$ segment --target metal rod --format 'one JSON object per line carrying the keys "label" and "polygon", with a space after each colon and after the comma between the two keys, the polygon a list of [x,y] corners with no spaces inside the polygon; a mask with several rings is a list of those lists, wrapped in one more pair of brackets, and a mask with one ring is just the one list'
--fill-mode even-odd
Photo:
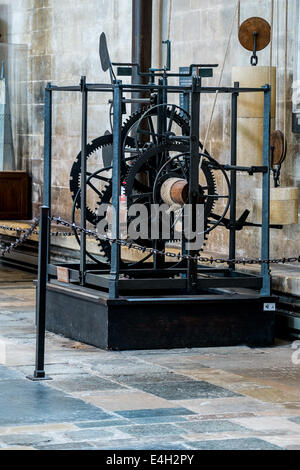
{"label": "metal rod", "polygon": [[[52,97],[51,84],[49,81],[45,90],[44,118],[44,169],[43,202],[44,206],[49,207],[49,216],[51,216],[51,194],[52,172]],[[50,261],[50,224],[49,226],[47,236],[47,248],[46,257],[48,264]]]}
{"label": "metal rod", "polygon": [[[81,140],[81,225],[85,230],[86,226],[86,180],[87,160],[86,156],[87,136],[87,119],[88,97],[88,93],[86,85],[86,77],[82,75],[81,79],[82,101],[82,117]],[[86,260],[86,233],[82,230],[80,237],[80,282],[83,286],[85,282]]]}
{"label": "metal rod", "polygon": [[[236,221],[236,188],[237,176],[235,171],[231,171],[230,181],[232,194],[230,208],[230,224],[229,247],[229,258],[234,260],[236,252],[236,229],[235,225]],[[237,107],[238,93],[232,94],[231,107],[231,165],[236,167],[237,161]],[[233,270],[235,269],[235,263],[230,263],[229,267]],[[235,82],[233,87],[238,88],[239,87],[239,83]]]}
{"label": "metal rod", "polygon": [[[196,214],[199,190],[199,137],[200,115],[200,93],[198,92],[200,85],[199,78],[194,76],[192,80],[191,105],[191,126],[190,149],[191,158],[190,156],[189,181],[189,196],[188,200],[192,210],[192,214],[188,214],[190,219],[190,216],[192,221],[188,220],[189,227],[194,233],[196,229]],[[187,289],[189,293],[196,286],[197,280],[197,261],[190,259],[188,261],[187,284]],[[194,255],[198,252],[194,251],[188,250],[188,254]],[[193,243],[193,240],[189,241]]]}
{"label": "metal rod", "polygon": [[[257,173],[265,173],[268,169],[267,167],[263,166],[256,166],[246,167],[234,165],[228,165],[226,164],[221,167],[226,171],[245,172],[247,172],[252,175],[252,174]],[[214,166],[209,166],[212,167]]]}
{"label": "metal rod", "polygon": [[[166,132],[167,126],[167,115],[166,111],[167,99],[167,94],[165,89],[161,88],[158,92],[157,97],[157,104],[160,105],[157,109],[157,128],[159,137],[158,138],[158,145],[162,144],[162,136]],[[164,262],[164,257],[158,256],[155,252],[153,256],[154,269],[159,269],[163,266]],[[168,158],[166,152],[156,156],[156,168],[158,169],[161,164],[161,158],[163,162]],[[154,240],[153,245],[152,245],[155,249],[162,250],[165,243],[160,240]],[[167,79],[159,79],[159,84],[167,85]]]}
{"label": "metal rod", "polygon": [[50,208],[51,202],[51,163],[52,129],[52,93],[51,84],[48,82],[45,92],[44,117],[44,179],[43,198],[44,204]]}
{"label": "metal rod", "polygon": [[[132,67],[132,84],[147,84],[149,81],[149,77],[140,75],[139,70],[143,73],[148,72],[151,67],[152,51],[152,0],[132,0],[132,63],[137,63],[140,67]],[[131,109],[132,113],[142,108],[141,105],[133,102]],[[144,94],[140,93],[133,93],[133,98],[145,98]]]}
{"label": "metal rod", "polygon": [[[113,157],[112,180],[112,204],[113,208],[112,215],[112,238],[119,239],[119,205],[120,189],[121,167],[121,158],[122,146],[121,137],[122,115],[122,98],[121,81],[117,81],[114,89],[113,114],[113,127],[114,131],[113,146]],[[109,298],[118,298],[118,288],[120,264],[120,245],[116,243],[112,243],[111,252],[111,264],[109,288]]]}
{"label": "metal rod", "polygon": [[[267,167],[268,171],[262,175],[262,219],[261,242],[261,257],[264,259],[269,259],[270,243],[270,229],[269,225],[270,221],[270,133],[271,111],[271,88],[269,84],[265,89],[264,100],[264,110],[263,133],[263,165]],[[263,278],[263,285],[261,291],[261,295],[269,296],[271,293],[271,278],[270,274],[269,263],[264,263],[261,267],[261,274]]]}
{"label": "metal rod", "polygon": [[[251,93],[264,92],[266,88],[240,88],[237,90],[235,88],[229,87],[201,87],[198,93],[216,93],[217,90],[221,93],[236,93],[236,90],[240,93]],[[149,90],[154,91],[166,87],[163,85],[152,84],[150,85],[126,84],[122,84],[122,90],[133,93],[142,90]],[[113,91],[115,85],[93,84],[86,84],[88,91],[98,92],[102,92]],[[190,92],[191,90],[191,86],[177,86],[167,85],[168,93],[177,92],[183,91]],[[77,86],[61,87],[55,86],[51,86],[51,88],[46,88],[52,91],[81,91],[81,88]]]}
{"label": "metal rod", "polygon": [[[132,103],[147,104],[151,104],[151,102],[150,98],[144,98],[139,99],[138,98],[134,99],[124,99],[123,98],[122,103],[128,104]],[[107,101],[109,102],[107,103],[112,104],[113,102],[113,100],[111,99]]]}
{"label": "metal rod", "polygon": [[38,262],[38,277],[37,290],[36,313],[37,322],[36,329],[36,344],[35,367],[33,376],[27,376],[31,380],[47,380],[51,379],[45,375],[45,339],[46,317],[46,292],[48,272],[48,262],[45,254],[48,250],[48,234],[50,222],[49,211],[49,207],[43,205],[40,209],[39,243]]}

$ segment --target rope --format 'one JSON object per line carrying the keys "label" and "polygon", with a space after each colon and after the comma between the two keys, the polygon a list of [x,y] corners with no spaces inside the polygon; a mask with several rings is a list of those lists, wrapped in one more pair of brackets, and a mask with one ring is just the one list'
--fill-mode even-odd
{"label": "rope", "polygon": [[[217,87],[220,87],[223,76],[224,69],[228,53],[235,22],[236,15],[238,11],[240,3],[240,0],[238,0],[236,6],[233,17],[229,35],[226,48],[222,65],[219,78]],[[210,129],[211,127],[213,117],[216,105],[217,99],[219,94],[219,90],[217,90],[214,99],[212,107],[209,121],[204,140],[203,147],[203,152],[205,153],[206,146]],[[201,169],[204,156],[202,154],[199,164],[199,169]]]}
{"label": "rope", "polygon": [[172,13],[172,0],[169,0],[169,5],[168,22],[168,32],[167,39],[170,40],[171,23]]}

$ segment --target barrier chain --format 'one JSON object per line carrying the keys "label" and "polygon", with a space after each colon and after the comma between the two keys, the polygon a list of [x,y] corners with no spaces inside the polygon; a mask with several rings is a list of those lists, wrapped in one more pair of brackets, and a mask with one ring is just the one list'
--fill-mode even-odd
{"label": "barrier chain", "polygon": [[[178,261],[182,260],[189,259],[204,263],[229,264],[240,264],[244,265],[249,264],[256,264],[260,265],[265,264],[280,264],[300,262],[300,255],[293,257],[286,257],[269,259],[255,258],[234,258],[236,259],[221,258],[194,256],[155,249],[156,248],[143,247],[130,241],[121,239],[111,238],[105,235],[101,236],[95,231],[90,229],[86,229],[80,226],[65,220],[60,217],[51,216],[50,221],[57,223],[55,224],[71,228],[73,232],[63,232],[57,231],[49,233],[52,236],[73,236],[74,232],[80,233],[84,233],[88,236],[94,237],[97,241],[105,240],[110,242],[119,244],[121,246],[125,246],[129,249],[133,249],[145,253],[154,254],[177,259]],[[12,250],[24,243],[32,234],[38,234],[39,232],[35,230],[39,223],[39,219],[35,218],[29,229],[22,229],[22,228],[0,225],[0,229],[10,231],[24,233],[17,240],[4,249],[0,251],[0,256],[4,256]]]}

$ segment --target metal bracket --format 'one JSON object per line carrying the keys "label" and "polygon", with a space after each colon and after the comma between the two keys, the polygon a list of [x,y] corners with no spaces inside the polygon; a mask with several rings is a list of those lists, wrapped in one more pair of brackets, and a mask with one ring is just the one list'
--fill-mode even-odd
{"label": "metal bracket", "polygon": [[255,32],[253,32],[254,46],[253,50],[253,54],[250,59],[250,62],[252,66],[256,66],[258,63],[258,58],[256,53],[257,51],[257,40],[258,34],[255,30]]}

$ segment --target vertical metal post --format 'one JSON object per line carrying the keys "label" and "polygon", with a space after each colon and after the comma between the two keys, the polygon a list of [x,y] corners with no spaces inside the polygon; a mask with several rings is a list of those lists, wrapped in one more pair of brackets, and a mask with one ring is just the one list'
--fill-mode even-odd
{"label": "vertical metal post", "polygon": [[[86,85],[86,77],[82,75],[81,80],[82,106],[82,117],[81,140],[81,206],[81,227],[85,229],[86,227],[86,179],[87,161],[86,157],[87,135],[87,119],[88,97],[88,93]],[[86,264],[86,232],[81,232],[80,237],[80,282],[83,286],[85,282]]]}
{"label": "vertical metal post", "polygon": [[[237,176],[236,171],[232,170],[231,173],[230,184],[231,182],[231,195],[232,193],[230,208],[230,223],[229,246],[229,258],[234,259],[236,255],[236,230],[235,226],[236,220],[236,194],[237,196],[236,188]],[[231,165],[236,167],[237,163],[237,110],[238,92],[232,93],[231,106]],[[235,270],[235,264],[230,262],[229,266],[231,270]],[[235,82],[233,87],[238,88],[239,87],[239,83]]]}
{"label": "vertical metal post", "polygon": [[[132,0],[132,63],[139,63],[141,72],[148,72],[149,68],[151,68],[152,50],[152,0]],[[147,84],[150,79],[147,77],[138,75],[135,67],[133,67],[132,74],[132,84]],[[141,98],[148,97],[149,93],[145,92],[137,92],[132,94],[132,98]],[[142,105],[137,103],[133,103],[131,111],[134,112],[141,109]]]}
{"label": "vertical metal post", "polygon": [[[200,84],[198,77],[193,77],[192,81],[191,102],[191,125],[190,148],[190,160],[189,183],[189,197],[188,201],[192,209],[192,221],[188,223],[194,232],[196,228],[196,206],[198,202],[199,186],[199,137],[200,115],[200,94],[199,90]],[[190,293],[196,284],[197,278],[197,261],[189,259],[188,261],[187,282],[187,288]],[[190,250],[187,252],[192,256],[198,253]]]}
{"label": "vertical metal post", "polygon": [[[51,215],[51,188],[52,166],[52,96],[51,83],[48,81],[45,91],[44,114],[44,173],[43,196],[43,205],[49,208],[49,218]],[[49,264],[50,258],[50,223],[49,228],[47,234],[47,261]]]}
{"label": "vertical metal post", "polygon": [[[113,140],[113,157],[112,180],[112,204],[113,208],[112,215],[112,239],[119,239],[119,200],[120,196],[121,160],[122,149],[121,146],[122,142],[121,141],[122,111],[121,107],[122,101],[122,81],[117,81],[114,87],[113,104],[113,127],[114,131]],[[111,252],[111,269],[110,273],[109,296],[111,298],[118,298],[118,293],[119,269],[120,265],[120,245],[117,243],[112,243]]]}
{"label": "vertical metal post", "polygon": [[[159,135],[157,141],[159,146],[163,141],[162,135],[166,132],[166,106],[159,106],[157,109],[157,131]],[[165,262],[164,257],[159,255],[155,252],[153,255],[153,266],[154,270],[159,269],[163,267]],[[167,97],[164,89],[160,88],[157,94],[157,105],[163,105],[167,103],[166,100]],[[159,240],[154,240],[152,245],[155,250],[163,250],[165,244]],[[159,168],[161,161],[165,161],[166,153],[161,153],[156,155],[156,168]],[[166,83],[166,79],[158,79],[158,85],[162,86]],[[160,224],[160,220],[158,223]]]}
{"label": "vertical metal post", "polygon": [[[269,259],[270,236],[269,222],[270,224],[270,132],[271,110],[271,85],[265,85],[264,98],[264,111],[263,134],[263,166],[267,166],[267,171],[263,173],[262,182],[262,219],[261,242],[261,259]],[[263,284],[260,294],[268,297],[271,293],[271,278],[270,274],[269,263],[263,263],[261,266],[261,273],[263,280]]]}
{"label": "vertical metal post", "polygon": [[[166,129],[166,114],[164,111],[164,107],[162,106],[161,105],[166,104],[165,97],[164,89],[160,88],[158,89],[157,98],[157,104],[160,105],[157,110],[157,128],[159,136],[158,139],[158,144],[161,144],[163,140],[161,136],[162,136]],[[159,87],[164,85],[164,80],[159,78],[158,83]]]}
{"label": "vertical metal post", "polygon": [[45,339],[46,317],[46,290],[48,273],[47,272],[48,262],[46,254],[48,250],[49,214],[49,207],[43,205],[40,209],[39,240],[38,267],[38,278],[37,293],[36,314],[37,321],[36,330],[36,347],[35,368],[33,376],[26,377],[31,380],[50,380],[50,377],[46,377],[45,372],[45,365],[44,361],[45,355]]}

